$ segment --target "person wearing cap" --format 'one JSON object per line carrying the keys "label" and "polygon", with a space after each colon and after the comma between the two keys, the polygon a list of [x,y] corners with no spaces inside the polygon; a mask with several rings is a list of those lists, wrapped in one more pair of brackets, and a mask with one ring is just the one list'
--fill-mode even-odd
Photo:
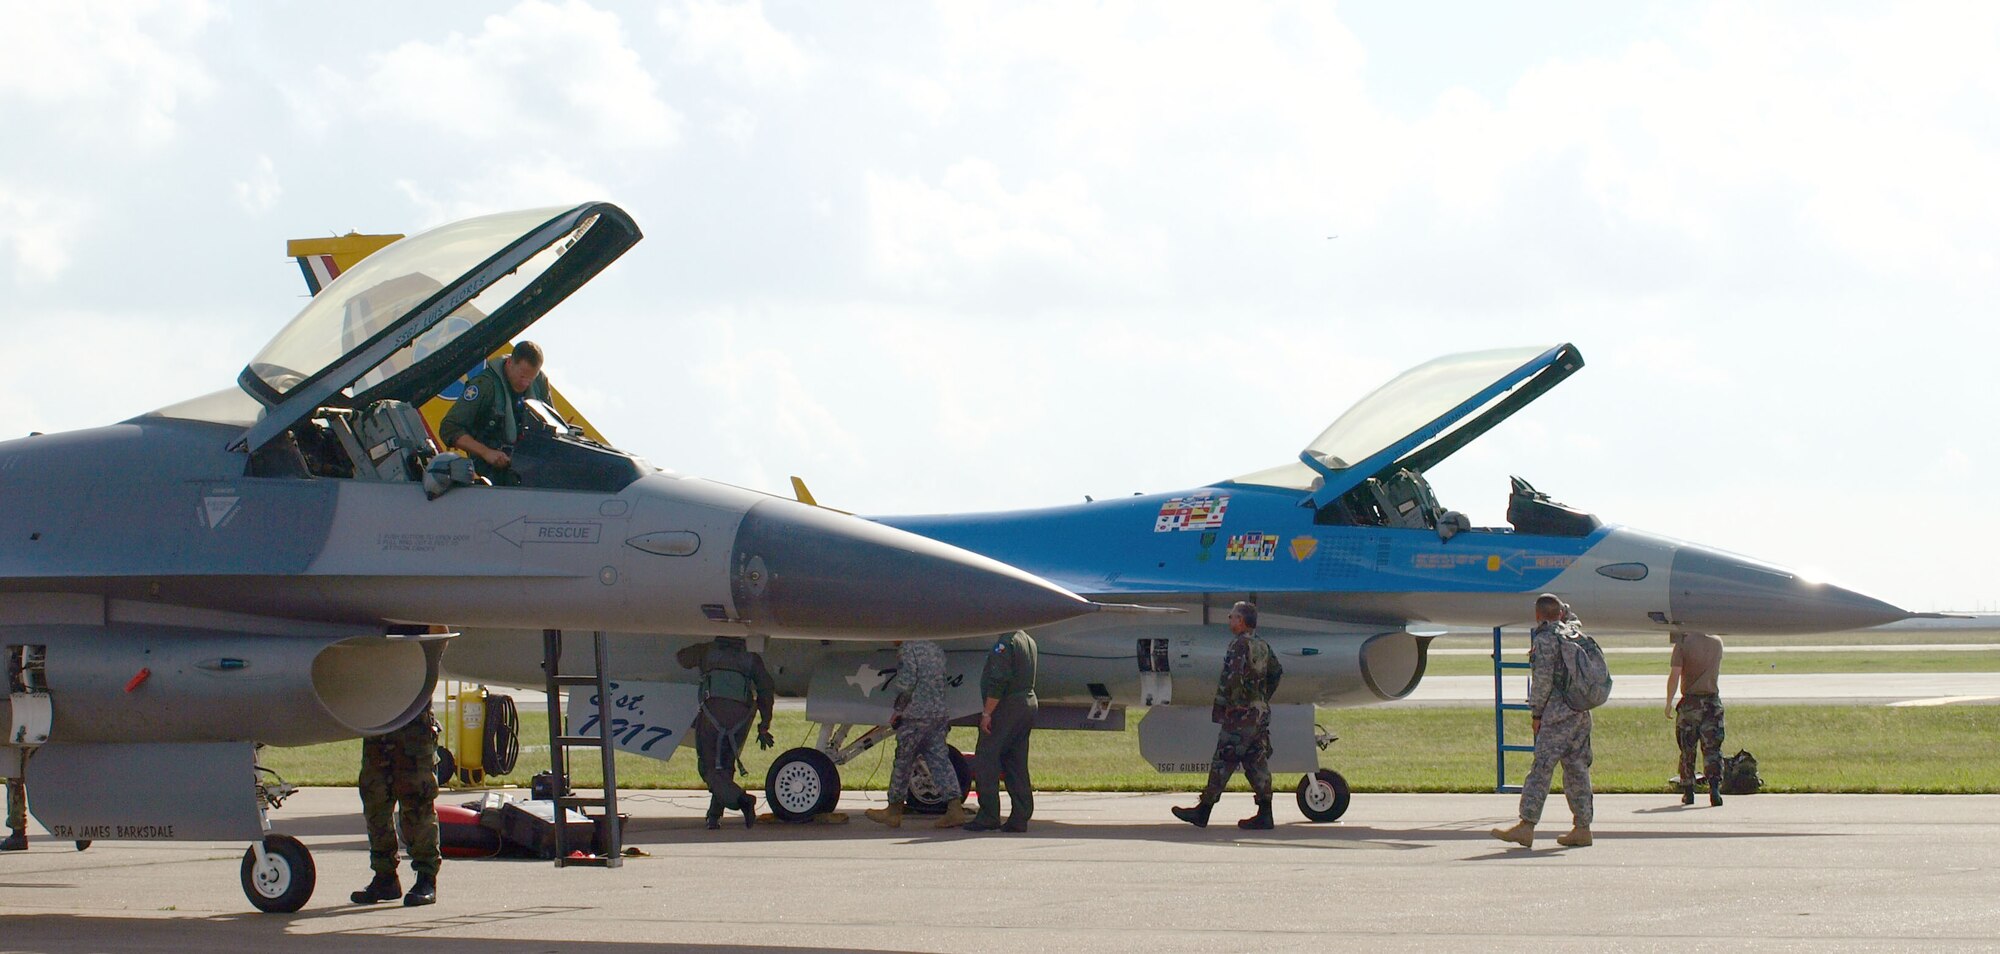
{"label": "person wearing cap", "polygon": [[528,398],[547,402],[551,399],[548,380],[541,372],[544,356],[540,347],[530,340],[517,342],[507,357],[489,359],[467,383],[461,395],[440,422],[439,436],[449,450],[460,451],[472,459],[477,473],[498,485],[519,485],[520,479],[511,469],[510,449],[518,438],[527,412],[524,403]]}
{"label": "person wearing cap", "polygon": [[1237,601],[1228,618],[1228,627],[1234,637],[1225,654],[1222,671],[1212,710],[1212,720],[1220,726],[1206,787],[1194,807],[1173,807],[1175,817],[1205,829],[1211,812],[1239,765],[1253,790],[1257,814],[1238,822],[1239,829],[1266,830],[1275,827],[1272,815],[1273,785],[1268,763],[1271,752],[1270,705],[1284,670],[1267,643],[1256,635],[1259,614],[1255,603]]}
{"label": "person wearing cap", "polygon": [[[969,832],[993,831],[1024,832],[1033,812],[1033,791],[1028,769],[1029,743],[1038,708],[1035,686],[1037,671],[1037,645],[1027,633],[1019,631],[1001,636],[987,654],[981,680],[983,708],[972,766],[978,799],[978,813],[962,827]],[[1004,824],[1000,820],[999,787],[1004,780],[1010,802],[1010,812]]]}
{"label": "person wearing cap", "polygon": [[1565,796],[1573,816],[1573,830],[1557,838],[1557,843],[1569,848],[1592,845],[1593,800],[1590,777],[1592,716],[1589,711],[1572,708],[1565,699],[1566,671],[1561,655],[1560,640],[1580,629],[1580,620],[1558,596],[1545,593],[1536,598],[1530,660],[1532,668],[1529,698],[1534,736],[1533,763],[1520,791],[1519,821],[1511,827],[1491,829],[1491,836],[1532,849],[1535,827],[1539,823],[1557,764],[1562,765]]}

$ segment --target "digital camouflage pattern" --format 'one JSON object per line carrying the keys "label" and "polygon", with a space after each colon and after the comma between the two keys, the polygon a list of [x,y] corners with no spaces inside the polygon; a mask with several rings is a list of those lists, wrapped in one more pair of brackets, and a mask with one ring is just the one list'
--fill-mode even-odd
{"label": "digital camouflage pattern", "polygon": [[1679,777],[1683,785],[1693,785],[1696,751],[1698,746],[1704,761],[1703,773],[1711,780],[1721,779],[1723,770],[1721,750],[1725,736],[1724,711],[1718,695],[1683,696],[1676,707],[1676,733],[1679,749]]}
{"label": "digital camouflage pattern", "polygon": [[1212,719],[1221,727],[1201,801],[1216,803],[1239,766],[1259,799],[1269,799],[1274,784],[1267,764],[1271,753],[1269,701],[1282,677],[1283,669],[1267,643],[1250,632],[1234,639],[1227,650],[1212,710]]}
{"label": "digital camouflage pattern", "polygon": [[1562,765],[1565,795],[1577,826],[1588,827],[1593,819],[1593,802],[1590,784],[1592,713],[1571,708],[1561,692],[1565,682],[1559,641],[1574,623],[1566,621],[1542,622],[1533,629],[1530,656],[1532,675],[1529,706],[1541,725],[1535,736],[1533,762],[1522,787],[1519,818],[1532,824],[1539,823],[1557,764]]}
{"label": "digital camouflage pattern", "polygon": [[939,796],[947,800],[958,798],[962,793],[947,750],[947,740],[950,724],[946,719],[913,719],[906,716],[898,720],[895,731],[897,746],[887,793],[888,805],[901,804],[907,797],[910,780],[916,765],[922,762]]}
{"label": "digital camouflage pattern", "polygon": [[438,791],[437,768],[438,727],[427,705],[410,723],[387,734],[363,739],[359,787],[368,831],[371,869],[378,874],[395,874],[397,867],[399,833],[416,874],[436,875],[440,867],[439,827],[434,804]]}
{"label": "digital camouflage pattern", "polygon": [[946,655],[937,643],[925,640],[904,641],[898,650],[898,667],[890,686],[898,698],[908,695],[908,702],[899,708],[904,721],[932,721],[949,718],[946,702]]}
{"label": "digital camouflage pattern", "polygon": [[946,657],[938,643],[922,640],[904,641],[898,649],[898,667],[890,686],[897,696],[896,740],[897,747],[887,794],[890,805],[900,804],[907,795],[910,779],[917,763],[923,763],[939,794],[949,800],[962,794],[949,758],[946,739],[950,727],[946,696]]}
{"label": "digital camouflage pattern", "polygon": [[16,778],[6,779],[6,827],[16,832],[25,831],[26,825],[26,801],[24,780]]}

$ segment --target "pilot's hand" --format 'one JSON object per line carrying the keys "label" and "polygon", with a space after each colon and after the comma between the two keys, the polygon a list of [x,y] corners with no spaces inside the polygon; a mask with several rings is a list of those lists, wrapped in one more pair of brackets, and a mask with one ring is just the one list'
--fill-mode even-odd
{"label": "pilot's hand", "polygon": [[1542,725],[1542,720],[1539,716],[1532,719],[1532,728],[1533,734],[1538,735]]}
{"label": "pilot's hand", "polygon": [[761,749],[767,750],[775,746],[775,739],[771,733],[768,725],[759,727],[757,738],[757,742]]}
{"label": "pilot's hand", "polygon": [[507,469],[512,461],[510,455],[503,451],[496,449],[490,449],[484,459],[490,466],[496,469]]}
{"label": "pilot's hand", "polygon": [[981,732],[989,735],[993,733],[992,718],[991,713],[986,713],[981,715],[980,726]]}

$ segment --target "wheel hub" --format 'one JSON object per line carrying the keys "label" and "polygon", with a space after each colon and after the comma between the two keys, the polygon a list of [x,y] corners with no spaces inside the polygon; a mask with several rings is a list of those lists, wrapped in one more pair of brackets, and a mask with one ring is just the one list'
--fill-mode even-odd
{"label": "wheel hub", "polygon": [[816,805],[823,793],[818,775],[810,765],[795,762],[782,767],[776,776],[773,786],[775,799],[789,812],[802,813],[809,811]]}

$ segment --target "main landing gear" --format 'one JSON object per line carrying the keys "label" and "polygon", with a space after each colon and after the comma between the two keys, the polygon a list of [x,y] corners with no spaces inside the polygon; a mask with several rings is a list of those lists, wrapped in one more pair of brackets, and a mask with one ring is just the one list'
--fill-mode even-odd
{"label": "main landing gear", "polygon": [[[781,753],[768,769],[766,781],[766,802],[775,817],[786,822],[806,822],[835,808],[843,786],[838,768],[876,745],[894,737],[894,731],[886,726],[872,727],[850,742],[847,737],[859,726],[821,724],[818,746],[794,748]],[[911,778],[905,810],[915,814],[942,814],[948,802],[921,763]],[[961,792],[969,791],[971,774],[968,760],[964,754],[951,749],[950,756]]]}

